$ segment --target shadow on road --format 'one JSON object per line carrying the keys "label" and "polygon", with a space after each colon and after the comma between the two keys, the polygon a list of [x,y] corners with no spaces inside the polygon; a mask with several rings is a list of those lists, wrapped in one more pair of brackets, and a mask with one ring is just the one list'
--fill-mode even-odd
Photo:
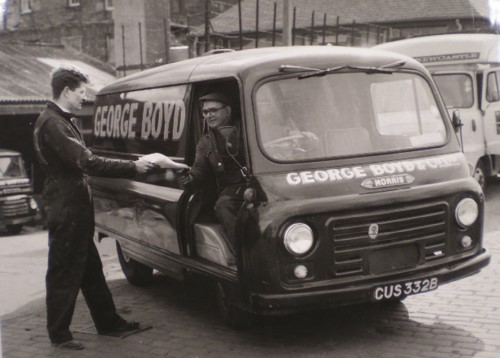
{"label": "shadow on road", "polygon": [[[452,357],[471,356],[484,348],[484,343],[470,332],[430,317],[423,323],[412,318],[405,303],[357,305],[322,311],[277,317],[259,317],[252,328],[244,331],[235,331],[224,324],[219,317],[211,285],[199,279],[191,279],[184,282],[177,282],[161,275],[155,275],[153,283],[146,287],[134,287],[125,280],[117,280],[109,282],[119,313],[127,319],[139,321],[144,324],[152,325],[153,329],[131,336],[112,344],[118,353],[122,348],[128,357],[135,357],[134,349],[141,349],[140,357],[154,357],[166,354],[175,356],[189,353],[193,356],[310,356],[360,357]],[[39,299],[1,318],[3,352],[15,352],[21,342],[34,342],[40,356],[52,356],[53,352],[48,342],[45,329],[45,304],[43,299]],[[86,342],[85,354],[91,354],[92,349],[100,350],[109,345],[109,340],[88,333],[88,328],[93,323],[81,295],[77,304],[72,326],[76,338]]]}
{"label": "shadow on road", "polygon": [[[121,308],[125,313],[129,311],[132,317],[154,326],[153,330],[165,331],[165,341],[202,337],[213,344],[232,347],[236,352],[300,356],[305,355],[319,356],[334,352],[341,356],[372,357],[404,357],[421,356],[420,352],[434,351],[443,353],[443,357],[451,357],[483,350],[484,343],[470,332],[456,326],[441,322],[437,319],[426,319],[427,322],[420,322],[411,318],[405,303],[366,304],[278,317],[258,317],[253,327],[245,331],[234,331],[222,322],[217,311],[212,285],[197,279],[191,279],[185,282],[177,282],[157,274],[152,285],[141,288],[130,286],[124,280],[116,281],[113,291],[125,293],[120,297],[127,297],[135,303]],[[466,343],[466,349],[456,342]],[[204,348],[200,347],[202,353]]]}

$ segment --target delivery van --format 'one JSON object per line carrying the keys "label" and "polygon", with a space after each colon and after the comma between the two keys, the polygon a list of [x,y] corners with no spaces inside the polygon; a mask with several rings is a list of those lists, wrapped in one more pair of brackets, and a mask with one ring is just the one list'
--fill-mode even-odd
{"label": "delivery van", "polygon": [[22,229],[25,224],[34,222],[38,214],[38,205],[32,195],[33,193],[31,182],[27,175],[21,153],[12,150],[0,149],[0,225],[4,227],[9,234],[18,234]]}
{"label": "delivery van", "polygon": [[95,101],[92,146],[94,153],[115,158],[135,159],[151,153],[161,153],[176,163],[192,166],[196,145],[206,128],[198,99],[210,91],[223,92],[232,99],[232,112],[239,120],[240,136],[228,130],[226,150],[239,147],[230,140],[242,140],[244,152],[239,164],[246,176],[245,199],[236,221],[236,247],[231,247],[214,214],[213,185],[209,177],[200,191],[184,190],[177,182],[178,170],[170,167],[130,179],[91,178],[98,237],[116,238],[118,255],[125,276],[131,283],[139,285],[149,283],[154,269],[181,280],[189,274],[196,274],[214,282],[216,300],[223,318],[234,328],[250,324],[255,314],[274,315],[366,302],[399,301],[410,295],[431,291],[446,283],[477,273],[490,262],[490,256],[483,246],[484,196],[479,185],[473,178],[444,104],[428,71],[417,61],[395,53],[368,49],[312,46],[252,49],[201,57],[161,66],[117,80],[100,91]]}
{"label": "delivery van", "polygon": [[500,169],[500,35],[492,34],[450,34],[416,38],[391,42],[376,46],[377,49],[390,50],[410,56],[422,63],[431,72],[450,114],[455,110],[460,110],[460,118],[463,124],[461,136],[463,143],[463,148],[468,160],[474,168],[474,176],[485,190],[487,179],[496,177]]}

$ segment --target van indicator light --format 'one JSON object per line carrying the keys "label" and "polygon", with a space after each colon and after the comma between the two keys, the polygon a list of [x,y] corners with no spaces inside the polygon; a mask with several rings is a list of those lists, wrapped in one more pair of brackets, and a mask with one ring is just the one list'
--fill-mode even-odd
{"label": "van indicator light", "polygon": [[308,271],[306,266],[302,265],[297,265],[294,270],[294,274],[297,278],[301,279],[307,277]]}
{"label": "van indicator light", "polygon": [[463,248],[469,248],[472,244],[472,238],[470,236],[464,235],[461,240],[461,244]]}

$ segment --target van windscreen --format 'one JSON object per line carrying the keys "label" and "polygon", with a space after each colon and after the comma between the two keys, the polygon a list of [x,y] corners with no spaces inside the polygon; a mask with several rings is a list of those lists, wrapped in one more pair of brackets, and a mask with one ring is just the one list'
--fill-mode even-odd
{"label": "van windscreen", "polygon": [[26,176],[22,162],[21,158],[18,156],[14,156],[10,157],[0,157],[0,179],[24,177]]}
{"label": "van windscreen", "polygon": [[357,72],[331,74],[323,77],[315,77],[299,80],[295,77],[277,80],[265,83],[256,90],[255,103],[260,144],[263,151],[270,159],[278,161],[299,161],[371,154],[437,146],[444,144],[447,135],[445,124],[428,83],[421,76],[400,72],[389,74],[370,74]]}

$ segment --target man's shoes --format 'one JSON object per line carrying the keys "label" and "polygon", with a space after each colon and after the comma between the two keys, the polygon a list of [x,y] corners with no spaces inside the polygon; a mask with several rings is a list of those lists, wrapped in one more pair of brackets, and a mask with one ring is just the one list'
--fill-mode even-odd
{"label": "man's shoes", "polygon": [[131,321],[126,321],[124,320],[119,323],[111,328],[110,329],[98,330],[98,334],[101,335],[118,335],[121,333],[123,333],[139,329],[141,325],[137,322]]}
{"label": "man's shoes", "polygon": [[74,340],[70,340],[62,343],[52,343],[53,346],[60,349],[73,350],[80,350],[84,349],[84,345],[80,342]]}

